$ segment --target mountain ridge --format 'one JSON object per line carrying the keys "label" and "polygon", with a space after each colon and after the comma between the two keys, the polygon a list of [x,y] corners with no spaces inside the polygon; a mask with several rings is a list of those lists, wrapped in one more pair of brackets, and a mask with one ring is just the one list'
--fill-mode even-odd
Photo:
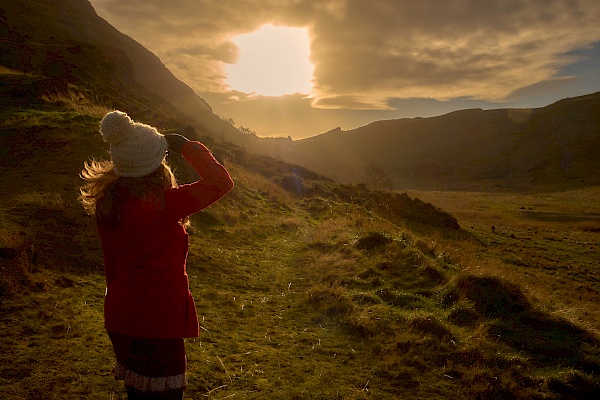
{"label": "mountain ridge", "polygon": [[275,157],[281,157],[342,182],[353,183],[369,181],[369,168],[375,166],[387,177],[394,189],[476,189],[541,190],[600,185],[600,92],[577,97],[565,99],[541,108],[529,109],[496,109],[492,110],[472,109],[459,110],[436,117],[375,121],[362,127],[347,131],[338,128],[321,135],[297,141],[279,142],[263,142],[253,148],[258,152],[263,151]]}
{"label": "mountain ridge", "polygon": [[[58,3],[47,0],[6,2],[0,9],[0,54],[6,67],[39,75],[39,79],[32,79],[28,87],[19,86],[12,94],[12,102],[35,100],[42,94],[63,94],[76,90],[78,99],[124,110],[135,118],[142,119],[161,128],[183,128],[188,125],[257,154],[269,156],[308,168],[343,183],[365,183],[383,189],[554,190],[600,184],[600,162],[596,155],[600,146],[599,93],[563,100],[542,108],[531,109],[461,110],[434,117],[375,121],[362,127],[346,131],[336,128],[317,136],[300,140],[262,138],[243,133],[225,119],[214,114],[210,106],[187,85],[172,74],[159,58],[130,37],[121,33],[98,15],[88,0],[66,0]],[[36,26],[36,18],[44,17],[44,26]]]}

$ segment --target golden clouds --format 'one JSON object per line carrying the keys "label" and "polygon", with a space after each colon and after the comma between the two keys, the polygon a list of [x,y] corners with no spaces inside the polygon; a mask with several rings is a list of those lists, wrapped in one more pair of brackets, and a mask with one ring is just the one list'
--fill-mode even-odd
{"label": "golden clouds", "polygon": [[156,53],[175,74],[199,92],[227,91],[225,65],[237,61],[238,49],[232,41],[233,36],[251,32],[268,23],[307,28],[311,39],[311,60],[314,66],[313,106],[325,108],[390,109],[391,99],[428,98],[443,100],[463,98],[504,101],[525,88],[561,79],[561,69],[577,60],[567,54],[599,40],[600,3],[596,0],[458,0],[436,1],[388,0],[369,1],[355,0],[196,0],[173,0],[168,3],[160,0],[91,0],[100,15]]}
{"label": "golden clouds", "polygon": [[433,98],[441,100],[464,97],[494,101],[507,100],[516,90],[541,82],[556,79],[561,68],[574,60],[564,54],[600,39],[600,31],[596,21],[600,20],[600,3],[589,2],[502,1],[393,2],[377,2],[380,7],[372,7],[370,2],[348,2],[344,19],[318,23],[314,25],[315,37],[323,39],[313,41],[313,56],[316,60],[314,101],[318,106],[384,107],[391,98]]}

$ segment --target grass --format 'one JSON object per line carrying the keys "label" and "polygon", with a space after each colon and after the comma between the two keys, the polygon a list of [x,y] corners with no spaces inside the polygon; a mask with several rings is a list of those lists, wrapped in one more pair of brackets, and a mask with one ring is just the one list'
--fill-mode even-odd
{"label": "grass", "polygon": [[[585,189],[550,193],[527,194],[463,192],[410,192],[426,201],[430,201],[457,217],[459,223],[474,235],[476,244],[464,243],[468,250],[466,266],[472,273],[488,273],[506,277],[522,286],[535,304],[548,311],[560,313],[597,334],[600,323],[597,313],[600,296],[600,287],[597,267],[600,263],[598,229],[598,217],[600,213],[600,188],[593,187]],[[533,219],[529,217],[528,212],[538,212],[556,216],[555,218]],[[569,219],[564,216],[588,217],[587,221]],[[495,225],[495,234],[490,228]]]}
{"label": "grass", "polygon": [[[295,399],[496,398],[584,398],[598,395],[600,358],[598,343],[597,231],[592,221],[579,222],[573,227],[562,222],[525,219],[522,210],[591,215],[600,209],[596,189],[533,196],[471,193],[417,193],[388,195],[361,187],[338,185],[313,173],[212,142],[236,181],[235,190],[219,203],[193,217],[188,270],[202,328],[200,337],[187,340],[189,387],[185,398],[202,399],[249,398]],[[113,355],[102,322],[104,283],[101,254],[93,223],[76,203],[79,168],[88,156],[102,157],[106,150],[97,133],[97,116],[48,104],[48,109],[20,110],[0,134],[3,169],[0,186],[9,195],[0,198],[0,269],[0,397],[8,399],[125,398],[124,387],[112,378]],[[446,225],[452,218],[429,203],[451,212],[464,229],[457,230]]]}

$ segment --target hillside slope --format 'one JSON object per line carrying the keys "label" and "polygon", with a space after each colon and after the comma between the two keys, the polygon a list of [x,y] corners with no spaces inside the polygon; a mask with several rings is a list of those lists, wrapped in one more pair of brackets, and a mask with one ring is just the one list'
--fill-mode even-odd
{"label": "hillside slope", "polygon": [[[358,399],[433,398],[448,399],[515,398],[592,398],[600,394],[598,338],[574,322],[535,306],[519,286],[499,277],[471,274],[469,267],[494,260],[473,259],[486,245],[477,244],[484,239],[458,229],[454,218],[429,204],[401,195],[372,191],[363,186],[341,185],[309,171],[265,157],[259,157],[207,137],[201,137],[225,163],[237,185],[225,199],[192,218],[188,271],[203,330],[199,339],[186,341],[190,376],[188,398],[218,398],[236,396],[250,399],[331,398]],[[96,130],[100,116],[43,103],[1,114],[0,139],[0,270],[0,398],[11,400],[35,398],[54,399],[126,398],[123,387],[112,380],[113,355],[102,324],[104,285],[101,251],[94,225],[77,202],[78,171],[89,156],[106,157],[106,148]],[[593,281],[585,286],[590,293],[599,293]],[[180,164],[179,178],[187,173]]]}
{"label": "hillside slope", "polygon": [[245,138],[235,128],[214,114],[209,105],[188,86],[176,78],[155,55],[131,38],[121,33],[97,15],[88,0],[1,0],[0,5],[0,56],[4,66],[45,78],[34,81],[24,90],[13,94],[13,101],[17,102],[32,95],[74,92],[79,100],[124,110],[135,118],[142,118],[158,126],[172,125],[174,120],[168,120],[168,115],[181,125],[191,124],[231,140]]}
{"label": "hillside slope", "polygon": [[266,141],[257,145],[254,151],[263,151],[309,168],[343,182],[370,182],[369,169],[381,171],[395,188],[446,189],[559,189],[600,184],[600,92],[584,96],[563,100],[543,108],[535,109],[462,110],[437,117],[379,121],[351,131],[334,130],[325,134],[295,142],[290,140]]}

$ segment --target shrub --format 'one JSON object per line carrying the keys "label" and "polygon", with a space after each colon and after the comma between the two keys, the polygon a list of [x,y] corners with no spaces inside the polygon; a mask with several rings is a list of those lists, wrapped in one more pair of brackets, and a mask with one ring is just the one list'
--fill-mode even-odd
{"label": "shrub", "polygon": [[445,305],[452,305],[463,299],[472,301],[477,312],[486,316],[497,317],[501,317],[513,314],[520,314],[529,311],[531,307],[530,303],[521,291],[520,287],[503,279],[495,277],[480,277],[472,275],[466,275],[458,278],[452,288],[444,297],[442,301]]}
{"label": "shrub", "polygon": [[409,325],[411,329],[415,332],[433,336],[441,340],[445,338],[454,339],[454,337],[450,330],[439,321],[431,316],[419,316],[409,320]]}
{"label": "shrub", "polygon": [[359,239],[356,244],[356,248],[366,250],[373,250],[377,248],[385,245],[392,242],[392,239],[389,238],[381,233],[377,232],[371,232],[366,236]]}
{"label": "shrub", "polygon": [[281,186],[286,190],[290,192],[301,196],[305,189],[302,179],[298,175],[292,174],[288,174],[281,177]]}
{"label": "shrub", "polygon": [[449,313],[448,319],[453,323],[458,326],[471,326],[475,324],[478,319],[478,315],[472,310],[466,307],[457,307]]}
{"label": "shrub", "polygon": [[331,319],[353,312],[355,308],[355,306],[351,299],[349,299],[344,291],[338,287],[325,288],[315,289],[309,293],[308,304],[314,307],[315,311],[321,314],[318,319],[328,318]]}
{"label": "shrub", "polygon": [[34,284],[32,274],[37,256],[33,243],[24,240],[19,241],[15,238],[11,243],[0,248],[0,259],[2,262],[0,266],[0,296],[5,296],[14,293],[19,293],[28,288],[36,289],[40,289],[40,286]]}

